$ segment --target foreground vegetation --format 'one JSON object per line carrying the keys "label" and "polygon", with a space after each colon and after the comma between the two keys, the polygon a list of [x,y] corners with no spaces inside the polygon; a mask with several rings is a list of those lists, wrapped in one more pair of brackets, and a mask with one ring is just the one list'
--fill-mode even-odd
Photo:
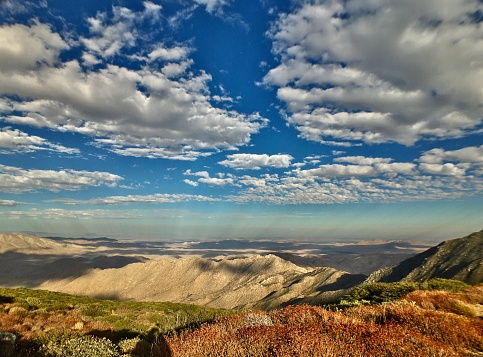
{"label": "foreground vegetation", "polygon": [[[20,336],[20,342],[10,354],[14,356],[83,356],[79,351],[80,346],[90,347],[85,356],[117,356],[121,354],[146,356],[157,355],[164,355],[157,344],[163,335],[182,329],[192,329],[205,322],[228,315],[229,311],[192,305],[171,303],[131,302],[92,299],[88,297],[71,295],[40,290],[0,288],[0,330],[8,331]],[[60,348],[66,342],[74,352],[70,354]],[[8,352],[0,350],[0,356],[5,357]],[[97,348],[101,351],[96,354]]]}
{"label": "foreground vegetation", "polygon": [[326,357],[417,356],[483,356],[483,322],[482,318],[483,286],[472,287],[459,282],[438,279],[423,283],[381,283],[364,285],[351,291],[337,304],[326,307],[306,306],[292,306],[268,312],[252,311],[236,313],[180,304],[120,302],[87,298],[27,289],[0,289],[0,329],[12,332],[20,336],[20,344],[0,355],[23,356],[161,356],[322,356]]}

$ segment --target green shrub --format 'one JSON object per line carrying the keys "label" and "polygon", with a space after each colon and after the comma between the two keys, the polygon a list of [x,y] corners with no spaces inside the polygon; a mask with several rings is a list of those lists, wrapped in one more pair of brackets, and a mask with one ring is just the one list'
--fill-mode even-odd
{"label": "green shrub", "polygon": [[401,298],[408,293],[418,289],[418,284],[410,282],[404,283],[399,282],[397,283],[376,283],[366,284],[356,287],[343,297],[343,300],[348,301],[349,303],[357,301],[368,301],[371,303],[378,303],[394,301]]}
{"label": "green shrub", "polygon": [[471,286],[461,281],[456,280],[437,278],[435,278],[419,284],[419,290],[438,290],[452,292],[459,292],[470,287]]}
{"label": "green shrub", "polygon": [[9,296],[0,295],[0,303],[12,303],[14,301],[13,297]]}
{"label": "green shrub", "polygon": [[42,304],[41,299],[40,299],[36,297],[30,297],[30,296],[25,299],[28,305],[29,305],[29,309],[32,310],[38,309]]}
{"label": "green shrub", "polygon": [[85,305],[83,306],[79,309],[82,315],[86,317],[92,318],[104,316],[108,314],[108,313],[101,305],[101,304],[94,303],[94,304]]}
{"label": "green shrub", "polygon": [[447,279],[435,278],[421,283],[413,282],[373,283],[360,285],[347,293],[336,306],[342,308],[352,306],[389,302],[400,299],[410,292],[418,290],[436,290],[452,292],[459,292],[471,286],[461,281]]}
{"label": "green shrub", "polygon": [[83,336],[78,336],[67,340],[63,342],[51,342],[41,348],[41,353],[47,357],[119,357],[119,352],[118,347],[109,340],[105,338],[99,338],[87,335]]}

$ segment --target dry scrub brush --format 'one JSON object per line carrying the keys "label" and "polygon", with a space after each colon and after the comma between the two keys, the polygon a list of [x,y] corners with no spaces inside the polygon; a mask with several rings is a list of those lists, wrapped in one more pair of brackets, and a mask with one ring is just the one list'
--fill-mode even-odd
{"label": "dry scrub brush", "polygon": [[456,316],[447,317],[445,313],[427,311],[409,303],[399,305],[364,307],[350,309],[344,312],[335,312],[312,306],[295,306],[266,314],[273,323],[251,326],[246,323],[246,314],[224,318],[216,323],[203,325],[200,329],[168,338],[167,343],[172,357],[183,356],[276,356],[372,357],[387,356],[397,357],[462,356],[469,350],[483,350],[481,324],[474,326],[475,321],[467,322],[468,317]]}

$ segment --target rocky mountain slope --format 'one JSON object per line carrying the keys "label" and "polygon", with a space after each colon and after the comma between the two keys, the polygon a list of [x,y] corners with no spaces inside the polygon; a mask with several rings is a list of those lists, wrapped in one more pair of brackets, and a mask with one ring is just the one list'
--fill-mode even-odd
{"label": "rocky mountain slope", "polygon": [[73,294],[83,294],[95,297],[143,301],[170,301],[224,308],[242,308],[255,307],[274,308],[295,299],[299,301],[306,298],[321,298],[326,291],[323,287],[329,285],[337,286],[341,279],[346,282],[339,289],[348,285],[354,286],[363,280],[361,276],[353,275],[330,268],[309,269],[300,267],[273,255],[252,255],[244,257],[232,257],[215,260],[196,257],[191,257],[134,263],[118,269],[95,269],[80,277],[48,281],[38,286],[42,289]]}
{"label": "rocky mountain slope", "polygon": [[63,251],[67,245],[62,243],[49,239],[27,234],[10,234],[0,233],[0,254],[2,253],[16,251],[16,252],[21,251],[25,254],[34,254],[45,253],[51,251]]}
{"label": "rocky mountain slope", "polygon": [[407,259],[396,265],[376,272],[369,277],[369,281],[391,282],[402,281],[424,281],[433,278],[442,278],[459,280],[471,284],[478,284],[483,282],[483,229],[482,231],[473,233],[465,237],[446,241],[430,249],[411,258]]}
{"label": "rocky mountain slope", "polygon": [[[13,287],[21,286],[98,297],[131,300],[180,302],[227,308],[239,308],[258,307],[268,309],[295,302],[307,302],[329,300],[346,288],[357,285],[365,279],[365,275],[353,274],[327,267],[307,266],[303,267],[272,254],[250,254],[210,257],[169,255],[161,248],[148,249],[142,245],[127,243],[86,240],[50,239],[21,234],[1,234],[0,239],[0,286]],[[149,258],[140,255],[146,253]]]}

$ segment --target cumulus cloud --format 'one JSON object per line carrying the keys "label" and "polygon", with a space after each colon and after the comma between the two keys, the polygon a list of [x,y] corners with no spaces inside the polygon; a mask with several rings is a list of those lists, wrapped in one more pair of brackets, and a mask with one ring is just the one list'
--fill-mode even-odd
{"label": "cumulus cloud", "polygon": [[130,48],[136,44],[136,39],[139,35],[134,24],[149,20],[159,20],[160,16],[161,6],[148,2],[144,2],[144,11],[140,12],[134,12],[126,7],[116,6],[112,6],[112,18],[103,12],[98,12],[96,17],[91,17],[87,19],[90,35],[89,37],[81,37],[80,40],[84,45],[89,53],[100,58],[110,58],[119,54],[124,47]]}
{"label": "cumulus cloud", "polygon": [[106,219],[137,219],[146,217],[147,213],[145,211],[127,210],[110,210],[100,209],[78,210],[70,210],[58,208],[52,208],[48,209],[32,209],[27,211],[11,210],[4,213],[3,217],[10,219],[23,219],[27,218],[38,219],[58,220],[65,219],[83,220]]}
{"label": "cumulus cloud", "polygon": [[30,152],[40,150],[49,150],[59,152],[59,153],[76,154],[80,153],[80,150],[76,148],[68,148],[61,145],[48,142],[46,139],[36,136],[30,135],[17,129],[3,128],[0,131],[0,148],[8,149],[10,151],[3,151],[3,153],[16,152]]}
{"label": "cumulus cloud", "polygon": [[446,150],[439,148],[432,149],[424,153],[419,159],[419,167],[424,171],[428,173],[435,174],[459,176],[463,175],[469,172],[476,175],[483,175],[483,145],[478,147],[474,146],[462,148],[457,150]]}
{"label": "cumulus cloud", "polygon": [[67,199],[57,200],[53,200],[53,202],[58,202],[71,205],[87,204],[96,205],[115,205],[138,204],[158,204],[182,202],[197,201],[206,201],[211,202],[220,200],[215,198],[200,195],[178,194],[154,194],[152,195],[136,195],[118,196],[114,196],[84,200],[71,200]]}
{"label": "cumulus cloud", "polygon": [[200,184],[198,182],[187,179],[183,180],[184,183],[185,181],[185,183],[194,187],[196,187]]}
{"label": "cumulus cloud", "polygon": [[469,147],[454,151],[431,150],[421,157],[431,154],[456,159],[454,163],[442,162],[434,163],[420,162],[396,162],[391,158],[353,156],[337,157],[333,159],[334,163],[322,164],[315,168],[302,170],[299,165],[293,170],[285,172],[281,176],[265,174],[258,177],[246,175],[236,178],[234,184],[242,187],[238,195],[228,196],[229,200],[240,203],[253,202],[263,202],[271,204],[320,204],[374,202],[391,202],[451,199],[457,199],[483,192],[483,173],[479,164],[478,147]]}
{"label": "cumulus cloud", "polygon": [[336,177],[347,176],[351,177],[364,176],[375,176],[376,174],[374,167],[366,165],[350,165],[330,164],[328,165],[320,165],[319,168],[300,171],[300,176],[305,177],[323,178],[330,177]]}
{"label": "cumulus cloud", "polygon": [[292,13],[282,14],[269,31],[269,36],[273,41],[273,51],[281,63],[267,73],[263,81],[266,85],[278,87],[277,96],[286,106],[286,119],[300,131],[300,136],[310,140],[323,142],[328,138],[353,142],[379,143],[392,141],[410,145],[424,137],[459,137],[482,123],[483,73],[481,25],[473,19],[481,4],[476,0],[463,0],[436,2],[412,0],[400,2],[385,0],[367,2],[333,0],[306,3]]}
{"label": "cumulus cloud", "polygon": [[352,165],[345,168],[335,166],[323,167],[318,170],[308,170],[281,177],[242,177],[238,182],[245,186],[238,194],[227,197],[230,201],[239,203],[260,202],[271,204],[330,204],[372,202],[401,202],[455,199],[471,196],[478,192],[483,192],[483,178],[460,175],[450,175],[445,172],[438,172],[430,173],[422,171],[416,171],[414,175],[398,174],[389,177],[375,174],[376,169],[369,167],[363,167],[357,169]]}
{"label": "cumulus cloud", "polygon": [[12,200],[0,200],[0,207],[14,207],[18,205],[20,205],[20,203],[16,201]]}
{"label": "cumulus cloud", "polygon": [[316,179],[321,179],[335,177],[373,177],[381,175],[394,176],[394,175],[403,174],[408,175],[413,174],[416,164],[404,162],[392,162],[392,159],[388,158],[375,158],[359,156],[336,157],[333,161],[338,162],[347,163],[349,164],[328,164],[320,165],[318,168],[305,170],[296,170],[297,174],[302,177],[312,177]]}
{"label": "cumulus cloud", "polygon": [[291,155],[283,154],[272,155],[262,154],[235,154],[231,155],[227,155],[227,160],[220,161],[219,164],[228,167],[238,170],[248,169],[257,170],[261,169],[263,167],[284,168],[289,167],[293,158]]}
{"label": "cumulus cloud", "polygon": [[223,178],[207,177],[205,178],[199,178],[198,182],[206,184],[213,186],[220,186],[233,185],[235,180],[231,177]]}
{"label": "cumulus cloud", "polygon": [[451,163],[439,164],[421,163],[419,166],[422,171],[432,174],[441,175],[445,175],[460,176],[465,174],[466,172],[464,168],[459,167],[456,165]]}
{"label": "cumulus cloud", "polygon": [[178,61],[186,58],[189,52],[189,48],[177,46],[172,48],[159,47],[152,51],[148,55],[150,61],[159,59],[165,61]]}
{"label": "cumulus cloud", "polygon": [[[204,183],[212,185],[229,185],[239,188],[238,194],[226,197],[229,201],[241,203],[254,202],[262,202],[270,204],[322,204],[372,202],[391,202],[450,199],[461,198],[483,192],[483,181],[479,159],[479,147],[469,147],[453,151],[447,151],[436,149],[424,153],[420,159],[413,162],[398,162],[386,157],[342,156],[333,158],[333,163],[322,164],[317,167],[309,169],[302,169],[302,165],[293,165],[295,169],[280,174],[263,174],[259,176],[247,175],[237,176],[220,173],[213,178],[208,171],[196,171],[186,170],[184,174],[199,177],[197,183]],[[452,163],[445,162],[429,163],[423,161],[429,154],[457,160]],[[321,155],[306,157],[305,161],[310,162],[328,158]],[[250,163],[249,157],[243,157],[242,163]],[[242,167],[239,162],[235,167]]]}
{"label": "cumulus cloud", "polygon": [[206,6],[206,11],[210,13],[217,12],[215,11],[219,10],[230,2],[230,0],[195,0],[196,3]]}
{"label": "cumulus cloud", "polygon": [[[212,105],[213,99],[209,90],[210,75],[202,71],[196,73],[188,70],[191,60],[186,57],[189,50],[183,47],[164,47],[160,45],[150,53],[152,59],[161,58],[167,62],[162,70],[145,65],[137,69],[129,69],[116,64],[115,58],[123,56],[124,49],[142,40],[142,36],[136,36],[135,26],[139,13],[142,19],[152,16],[152,10],[136,13],[124,8],[113,7],[114,19],[119,19],[118,24],[102,13],[89,20],[90,35],[78,40],[86,51],[83,57],[83,63],[73,60],[62,62],[60,53],[67,49],[74,49],[73,41],[67,42],[48,25],[36,22],[31,27],[17,24],[0,26],[0,35],[0,110],[2,120],[12,123],[47,128],[64,132],[73,132],[91,136],[97,145],[124,156],[193,160],[220,150],[234,149],[249,142],[252,135],[257,133],[268,122],[257,113],[245,114]],[[103,65],[93,67],[100,59]],[[146,58],[141,53],[140,60],[146,62]]]}
{"label": "cumulus cloud", "polygon": [[34,69],[40,63],[50,66],[56,65],[59,61],[58,57],[61,51],[70,48],[59,34],[52,32],[48,25],[35,22],[31,27],[19,24],[11,25],[5,25],[0,28],[0,52],[3,54],[0,57],[0,69],[3,76],[9,75],[14,77],[18,71],[26,71]]}
{"label": "cumulus cloud", "polygon": [[193,186],[198,185],[198,183],[202,183],[213,186],[218,186],[235,185],[235,179],[233,175],[226,175],[222,173],[217,174],[220,177],[210,177],[210,174],[206,171],[193,172],[190,170],[186,170],[183,175],[189,175],[196,176],[200,177],[197,182],[189,180],[185,180],[183,181]]}
{"label": "cumulus cloud", "polygon": [[339,157],[334,159],[335,162],[343,162],[347,163],[358,164],[371,165],[377,163],[388,163],[392,161],[392,159],[390,158],[375,158],[360,156],[346,156],[344,157]]}
{"label": "cumulus cloud", "polygon": [[207,178],[211,175],[206,171],[204,171],[192,172],[191,169],[189,169],[184,172],[184,175],[189,175],[202,177]]}
{"label": "cumulus cloud", "polygon": [[16,167],[0,165],[0,192],[22,192],[38,190],[40,189],[57,192],[61,190],[78,190],[90,186],[96,186],[105,185],[111,187],[116,186],[118,182],[123,179],[120,176],[106,172],[100,172],[96,171],[92,172],[86,171],[68,170],[70,169],[56,171],[54,170],[36,170],[34,169],[26,170]]}
{"label": "cumulus cloud", "polygon": [[444,161],[448,161],[470,163],[483,164],[483,145],[478,147],[474,146],[451,151],[447,151],[439,148],[433,149],[424,153],[419,160],[424,163],[431,163],[429,164],[441,163]]}

